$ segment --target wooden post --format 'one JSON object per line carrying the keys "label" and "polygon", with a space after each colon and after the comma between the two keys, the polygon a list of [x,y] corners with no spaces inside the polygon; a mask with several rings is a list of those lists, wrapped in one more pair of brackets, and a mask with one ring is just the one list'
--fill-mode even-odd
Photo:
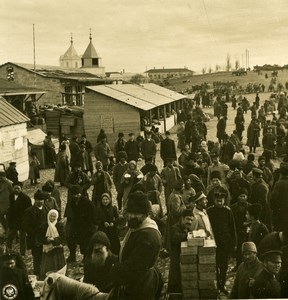
{"label": "wooden post", "polygon": [[157,108],[156,112],[157,116],[157,119],[160,120],[160,109],[158,105]]}
{"label": "wooden post", "polygon": [[149,112],[149,126],[153,125],[152,124],[152,110],[149,110],[148,114]]}
{"label": "wooden post", "polygon": [[164,123],[164,134],[166,131],[166,105],[163,105],[164,113],[163,111]]}

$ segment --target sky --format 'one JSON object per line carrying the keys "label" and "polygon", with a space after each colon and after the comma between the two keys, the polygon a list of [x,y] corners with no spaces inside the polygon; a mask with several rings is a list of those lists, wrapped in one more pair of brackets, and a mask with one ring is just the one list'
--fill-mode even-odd
{"label": "sky", "polygon": [[91,27],[93,43],[99,55],[102,59],[102,64],[107,71],[143,72],[147,69],[158,68],[181,68],[186,67],[199,73],[204,68],[214,70],[216,65],[225,68],[227,54],[229,53],[233,67],[237,59],[245,67],[245,50],[249,50],[249,65],[277,64],[281,65],[288,64],[288,0],[122,0],[0,0],[0,64],[7,62],[33,63],[33,24],[35,24],[36,64],[59,65],[59,57],[65,53],[69,46],[71,33],[73,33],[74,46],[79,55],[83,54],[89,42],[89,31]]}

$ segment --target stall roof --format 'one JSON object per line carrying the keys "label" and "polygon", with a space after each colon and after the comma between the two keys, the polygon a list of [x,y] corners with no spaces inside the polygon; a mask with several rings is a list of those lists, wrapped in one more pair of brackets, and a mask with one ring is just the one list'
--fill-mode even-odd
{"label": "stall roof", "polygon": [[[180,99],[185,98],[185,96],[163,88],[159,89],[153,84],[142,85],[124,84],[119,85],[107,85],[93,86],[85,87],[88,89],[115,99],[122,102],[135,107],[146,111],[162,105],[168,104]],[[173,94],[173,97],[170,95]],[[168,91],[162,91],[166,90]],[[168,93],[171,92],[171,94]]]}
{"label": "stall roof", "polygon": [[27,116],[22,113],[12,105],[10,104],[4,99],[0,96],[0,127],[10,126],[11,125],[18,124],[22,123],[27,122],[30,120]]}
{"label": "stall roof", "polygon": [[31,87],[22,86],[22,85],[13,81],[10,81],[3,79],[0,78],[0,96],[8,95],[6,96],[15,95],[23,95],[30,94],[28,95],[35,94],[43,94],[47,92],[40,90],[39,90],[35,88]]}

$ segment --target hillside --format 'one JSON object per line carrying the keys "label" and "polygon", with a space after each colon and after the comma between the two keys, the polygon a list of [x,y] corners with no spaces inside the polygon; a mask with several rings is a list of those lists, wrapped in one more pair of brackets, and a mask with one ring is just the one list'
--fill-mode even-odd
{"label": "hillside", "polygon": [[[238,81],[241,86],[245,87],[249,83],[259,83],[264,84],[267,90],[271,80],[271,71],[262,71],[262,75],[258,75],[257,72],[249,71],[248,70],[247,75],[239,76],[232,76],[232,72],[220,72],[216,73],[195,75],[183,78],[177,79],[169,79],[169,84],[165,87],[174,89],[179,92],[183,91],[187,88],[191,88],[191,86],[200,85],[205,82],[209,84],[213,87],[213,82],[217,81],[221,81],[225,82],[230,81]],[[280,82],[285,86],[285,83],[288,82],[288,70],[283,70],[278,72],[277,83]],[[265,76],[266,72],[268,76],[267,80]]]}

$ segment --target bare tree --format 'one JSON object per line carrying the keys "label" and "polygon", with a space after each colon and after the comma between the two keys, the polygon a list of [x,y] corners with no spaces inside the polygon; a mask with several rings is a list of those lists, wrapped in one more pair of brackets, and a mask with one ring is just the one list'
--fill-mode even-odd
{"label": "bare tree", "polygon": [[226,71],[229,72],[231,68],[231,60],[229,52],[226,57]]}
{"label": "bare tree", "polygon": [[215,69],[216,72],[219,71],[221,67],[219,66],[221,65],[216,64]]}
{"label": "bare tree", "polygon": [[203,75],[204,74],[206,73],[206,67],[203,67],[201,71]]}
{"label": "bare tree", "polygon": [[136,74],[132,76],[130,80],[131,83],[137,84],[144,83],[145,81],[145,77],[141,74]]}
{"label": "bare tree", "polygon": [[208,70],[209,74],[211,74],[213,70],[212,71],[211,65]]}
{"label": "bare tree", "polygon": [[236,60],[235,63],[235,69],[238,70],[240,66],[240,64],[239,60]]}

